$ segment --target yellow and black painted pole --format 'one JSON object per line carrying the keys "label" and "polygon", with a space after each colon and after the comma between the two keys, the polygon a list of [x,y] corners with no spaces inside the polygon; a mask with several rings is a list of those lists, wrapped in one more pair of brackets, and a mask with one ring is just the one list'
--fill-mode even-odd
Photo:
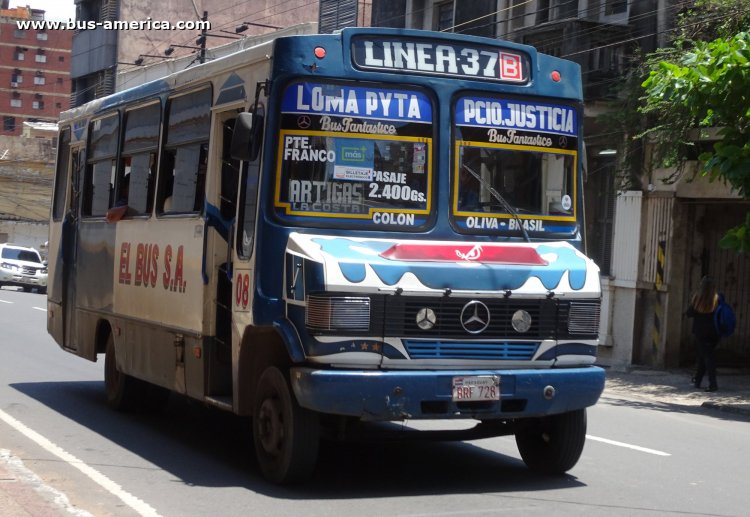
{"label": "yellow and black painted pole", "polygon": [[652,353],[656,358],[661,342],[661,332],[663,321],[663,309],[661,301],[661,295],[660,291],[664,281],[664,269],[666,253],[666,241],[659,241],[657,248],[657,264],[655,282],[654,320],[652,335]]}

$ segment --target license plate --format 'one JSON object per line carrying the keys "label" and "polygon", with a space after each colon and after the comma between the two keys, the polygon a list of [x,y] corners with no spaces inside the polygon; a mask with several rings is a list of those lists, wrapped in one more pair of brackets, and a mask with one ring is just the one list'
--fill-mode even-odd
{"label": "license plate", "polygon": [[478,376],[456,377],[452,378],[452,401],[496,401],[500,399],[500,377],[493,375],[491,376]]}

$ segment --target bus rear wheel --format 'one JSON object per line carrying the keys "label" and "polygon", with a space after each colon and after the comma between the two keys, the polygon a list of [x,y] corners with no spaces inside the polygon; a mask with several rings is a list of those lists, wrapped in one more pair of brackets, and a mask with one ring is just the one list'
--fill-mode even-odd
{"label": "bus rear wheel", "polygon": [[138,401],[138,383],[136,379],[120,371],[116,363],[114,339],[111,332],[107,341],[105,355],[105,388],[107,403],[111,408],[120,411],[128,411],[136,408]]}
{"label": "bus rear wheel", "polygon": [[268,366],[258,381],[253,408],[253,437],[256,454],[261,471],[268,480],[281,484],[288,484],[308,478],[314,470],[317,459],[320,437],[319,419],[316,413],[299,406],[283,373],[276,366]]}
{"label": "bus rear wheel", "polygon": [[537,419],[516,433],[516,442],[523,461],[532,470],[539,473],[550,475],[564,474],[575,465],[580,457],[584,446],[587,424],[586,413],[585,409],[573,411],[549,416]]}

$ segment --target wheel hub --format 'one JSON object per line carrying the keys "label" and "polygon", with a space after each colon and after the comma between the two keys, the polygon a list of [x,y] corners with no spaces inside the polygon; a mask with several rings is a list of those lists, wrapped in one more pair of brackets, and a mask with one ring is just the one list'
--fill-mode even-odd
{"label": "wheel hub", "polygon": [[265,452],[270,455],[277,456],[281,453],[284,437],[283,415],[280,402],[274,399],[265,399],[260,408],[258,426],[260,442]]}

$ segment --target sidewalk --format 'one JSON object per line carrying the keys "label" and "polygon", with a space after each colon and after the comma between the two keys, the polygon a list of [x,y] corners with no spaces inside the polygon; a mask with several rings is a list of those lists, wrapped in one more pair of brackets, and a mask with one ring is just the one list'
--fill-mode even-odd
{"label": "sidewalk", "polygon": [[[691,382],[692,370],[654,370],[641,367],[632,367],[623,372],[607,369],[605,390],[603,396],[626,396],[661,403],[685,406],[700,407],[750,416],[750,370],[728,369],[719,368],[717,378],[719,391],[708,393],[694,388]],[[708,380],[704,379],[704,387]]]}

